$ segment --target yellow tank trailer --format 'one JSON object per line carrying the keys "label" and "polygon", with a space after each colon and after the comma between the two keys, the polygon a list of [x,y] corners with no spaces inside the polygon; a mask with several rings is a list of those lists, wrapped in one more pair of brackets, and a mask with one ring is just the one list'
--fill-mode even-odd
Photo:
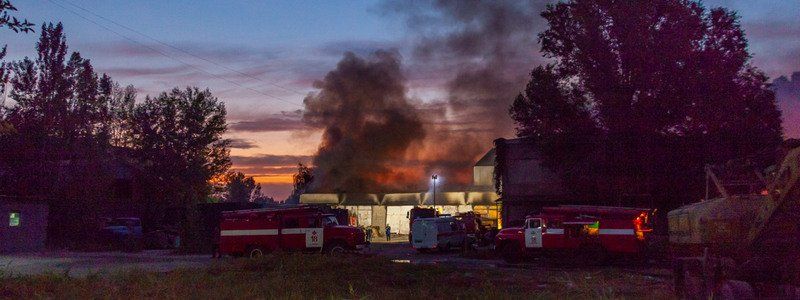
{"label": "yellow tank trailer", "polygon": [[701,255],[704,248],[709,247],[716,252],[726,253],[737,249],[745,241],[742,234],[749,231],[760,207],[764,204],[765,197],[758,195],[738,195],[727,198],[716,198],[688,205],[669,212],[668,216],[669,224],[669,236],[671,251],[674,255]]}
{"label": "yellow tank trailer", "polygon": [[[790,141],[782,151],[783,155],[779,163],[762,173],[745,163],[745,168],[731,168],[730,164],[719,168],[707,167],[707,193],[706,200],[678,208],[668,213],[670,244],[673,255],[675,287],[679,297],[693,299],[707,299],[800,298],[800,221],[800,141]],[[719,197],[711,198],[707,196],[714,186]]]}

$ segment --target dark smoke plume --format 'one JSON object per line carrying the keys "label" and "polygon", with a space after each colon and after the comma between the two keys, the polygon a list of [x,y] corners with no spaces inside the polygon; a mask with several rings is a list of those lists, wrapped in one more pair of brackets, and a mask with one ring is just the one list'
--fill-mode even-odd
{"label": "dark smoke plume", "polygon": [[397,172],[403,172],[401,161],[405,156],[410,145],[423,139],[425,135],[422,121],[407,98],[404,78],[401,71],[399,54],[382,51],[378,51],[366,59],[358,57],[352,53],[346,53],[335,69],[327,74],[323,80],[314,84],[320,91],[305,98],[303,120],[310,127],[323,129],[323,140],[314,158],[315,180],[310,188],[316,192],[376,192],[397,187],[404,182],[398,179],[409,177]]}
{"label": "dark smoke plume", "polygon": [[391,0],[384,4],[385,12],[403,17],[416,40],[413,52],[414,61],[410,73],[437,74],[429,77],[446,78],[446,82],[442,82],[447,92],[447,99],[435,99],[427,105],[435,109],[425,109],[425,119],[431,121],[428,125],[428,136],[416,159],[429,162],[426,172],[444,173],[450,184],[467,185],[471,180],[471,168],[475,161],[491,147],[494,139],[513,135],[513,124],[508,114],[508,110],[515,96],[524,88],[530,71],[544,60],[538,53],[537,34],[547,25],[539,15],[548,1],[501,1],[483,0],[477,1],[443,0],[411,1]]}

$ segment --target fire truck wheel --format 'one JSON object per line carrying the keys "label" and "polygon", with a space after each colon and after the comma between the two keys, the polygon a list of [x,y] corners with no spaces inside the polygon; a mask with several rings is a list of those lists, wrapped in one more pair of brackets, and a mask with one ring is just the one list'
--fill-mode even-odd
{"label": "fire truck wheel", "polygon": [[343,254],[346,250],[344,246],[340,243],[332,243],[332,244],[324,249],[325,253],[330,255],[335,256]]}
{"label": "fire truck wheel", "polygon": [[254,259],[259,259],[263,257],[264,256],[264,252],[261,248],[257,247],[251,247],[248,252],[248,254],[249,258]]}

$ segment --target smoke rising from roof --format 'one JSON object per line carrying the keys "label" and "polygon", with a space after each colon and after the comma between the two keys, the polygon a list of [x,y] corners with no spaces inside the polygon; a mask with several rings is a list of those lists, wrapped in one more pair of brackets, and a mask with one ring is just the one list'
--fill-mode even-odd
{"label": "smoke rising from roof", "polygon": [[425,134],[422,121],[406,95],[405,79],[401,72],[399,55],[391,52],[379,51],[365,59],[348,52],[333,71],[329,72],[324,79],[314,84],[320,91],[305,98],[303,120],[310,127],[323,129],[322,142],[314,158],[315,176],[312,190],[331,192],[358,191],[377,191],[396,181],[390,180],[399,169],[395,161],[404,157],[411,144],[424,138]]}
{"label": "smoke rising from roof", "polygon": [[459,1],[455,0],[401,1],[390,0],[382,5],[383,13],[404,19],[413,35],[412,55],[407,72],[412,76],[428,73],[448,95],[443,99],[409,100],[406,94],[406,81],[401,72],[400,57],[392,52],[380,51],[365,59],[348,52],[338,66],[316,85],[321,91],[306,98],[303,120],[307,126],[324,129],[323,141],[314,160],[316,178],[312,191],[397,191],[426,188],[431,174],[439,174],[452,187],[471,185],[474,162],[491,148],[494,139],[513,135],[513,124],[507,112],[514,98],[524,87],[530,70],[543,59],[537,53],[537,35],[546,23],[538,16],[546,1]]}
{"label": "smoke rising from roof", "polygon": [[383,4],[385,13],[402,17],[416,38],[411,69],[420,72],[439,72],[446,69],[444,86],[447,92],[446,99],[433,99],[425,110],[425,119],[433,121],[428,127],[428,134],[421,151],[417,152],[417,159],[430,162],[427,166],[428,172],[443,173],[458,185],[468,185],[472,178],[471,169],[476,160],[491,148],[494,138],[513,136],[513,123],[507,112],[514,98],[525,86],[530,71],[544,59],[538,53],[537,34],[545,28],[546,23],[539,15],[548,1],[493,1],[489,0],[469,1],[447,0],[407,1],[391,0]]}

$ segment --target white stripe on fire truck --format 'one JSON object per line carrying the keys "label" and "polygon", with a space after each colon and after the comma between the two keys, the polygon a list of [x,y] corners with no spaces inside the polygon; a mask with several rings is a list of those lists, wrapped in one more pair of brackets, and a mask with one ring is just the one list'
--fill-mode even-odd
{"label": "white stripe on fire truck", "polygon": [[562,234],[564,233],[564,229],[546,229],[546,231],[542,233],[545,234]]}
{"label": "white stripe on fire truck", "polygon": [[634,235],[635,233],[634,229],[600,229],[599,232],[600,234],[613,235]]}
{"label": "white stripe on fire truck", "polygon": [[278,235],[278,229],[257,229],[255,230],[222,230],[220,233],[221,236],[249,236],[270,235]]}
{"label": "white stripe on fire truck", "polygon": [[322,229],[320,228],[291,228],[287,229],[282,229],[281,232],[283,234],[304,234],[308,232],[310,232],[315,229]]}

